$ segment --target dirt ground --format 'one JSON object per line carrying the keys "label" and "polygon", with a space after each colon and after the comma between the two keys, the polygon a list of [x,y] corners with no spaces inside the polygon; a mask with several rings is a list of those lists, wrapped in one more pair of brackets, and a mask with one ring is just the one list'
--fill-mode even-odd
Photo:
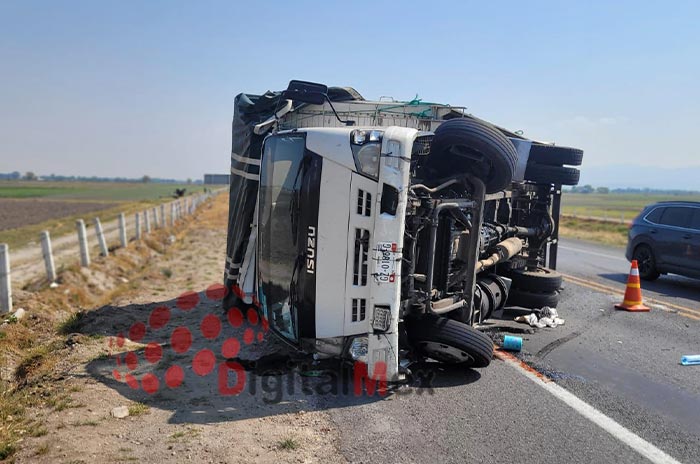
{"label": "dirt ground", "polygon": [[27,225],[36,224],[49,220],[61,218],[74,215],[107,209],[114,207],[116,203],[51,200],[31,198],[33,199],[6,199],[0,198],[0,231],[22,227]]}
{"label": "dirt ground", "polygon": [[[68,336],[52,378],[65,394],[60,407],[55,404],[37,406],[30,411],[31,419],[43,427],[43,432],[24,437],[19,450],[12,458],[18,463],[139,462],[194,462],[217,463],[244,462],[345,462],[338,450],[339,438],[336,429],[299,369],[275,366],[285,360],[286,351],[270,338],[266,324],[252,313],[222,308],[220,280],[224,266],[227,213],[226,195],[218,195],[211,206],[202,208],[191,225],[166,239],[167,247],[149,257],[146,263],[116,278],[98,270],[81,271],[88,288],[112,293],[108,305],[90,308]],[[114,408],[128,408],[129,417],[113,418]]]}

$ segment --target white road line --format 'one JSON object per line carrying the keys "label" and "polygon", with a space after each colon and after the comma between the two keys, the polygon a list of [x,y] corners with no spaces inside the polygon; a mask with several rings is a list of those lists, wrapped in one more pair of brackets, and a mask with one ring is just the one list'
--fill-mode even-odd
{"label": "white road line", "polygon": [[558,248],[564,250],[577,252],[605,258],[610,259],[618,260],[627,263],[627,259],[622,257],[600,253],[582,249],[569,247],[560,245]]}
{"label": "white road line", "polygon": [[614,438],[627,445],[651,462],[661,464],[681,464],[677,460],[637,435],[565,389],[553,382],[545,382],[534,373],[522,368],[518,361],[505,357],[498,357],[507,364],[565,403],[581,415],[611,434]]}

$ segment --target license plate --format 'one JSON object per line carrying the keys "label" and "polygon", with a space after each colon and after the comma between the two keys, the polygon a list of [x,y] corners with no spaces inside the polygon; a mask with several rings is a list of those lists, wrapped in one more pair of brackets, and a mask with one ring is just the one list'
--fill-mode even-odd
{"label": "license plate", "polygon": [[396,259],[395,255],[397,250],[397,246],[395,243],[387,242],[379,242],[375,250],[375,271],[374,275],[376,280],[380,283],[393,283],[396,278]]}

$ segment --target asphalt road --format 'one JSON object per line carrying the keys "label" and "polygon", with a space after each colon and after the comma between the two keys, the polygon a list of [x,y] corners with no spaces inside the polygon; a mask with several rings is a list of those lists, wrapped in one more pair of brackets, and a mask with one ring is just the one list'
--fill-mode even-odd
{"label": "asphalt road", "polygon": [[495,359],[488,368],[477,370],[426,370],[425,377],[433,376],[432,388],[410,387],[378,400],[326,397],[322,399],[342,434],[342,453],[352,462],[473,462],[486,463],[523,462],[541,463],[640,462],[700,462],[700,366],[682,367],[679,362],[682,354],[700,354],[700,282],[675,276],[663,276],[655,283],[642,283],[644,297],[655,301],[650,313],[628,313],[612,308],[621,301],[630,264],[624,259],[623,250],[592,245],[582,242],[564,241],[560,247],[559,270],[568,276],[558,310],[567,324],[553,329],[539,329],[536,333],[523,335],[524,347],[519,357],[545,376],[544,381],[534,377],[520,361]]}

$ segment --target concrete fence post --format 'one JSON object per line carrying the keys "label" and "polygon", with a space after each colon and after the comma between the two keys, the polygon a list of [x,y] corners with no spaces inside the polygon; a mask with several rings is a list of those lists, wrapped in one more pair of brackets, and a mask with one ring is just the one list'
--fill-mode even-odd
{"label": "concrete fence post", "polygon": [[6,244],[0,244],[0,315],[11,312],[13,311],[12,304],[11,279],[10,265],[9,246]]}
{"label": "concrete fence post", "polygon": [[140,214],[136,212],[135,217],[135,238],[136,240],[140,240],[142,235],[141,232],[141,225]]}
{"label": "concrete fence post", "polygon": [[120,213],[118,217],[119,234],[121,247],[123,248],[127,247],[128,243],[126,227],[125,213]]}
{"label": "concrete fence post", "polygon": [[145,233],[147,234],[151,232],[151,227],[149,215],[147,210],[143,212],[144,221]]}
{"label": "concrete fence post", "polygon": [[153,228],[156,229],[159,227],[159,220],[158,211],[156,207],[153,207],[152,210],[153,224]]}
{"label": "concrete fence post", "polygon": [[170,204],[170,223],[171,227],[175,225],[175,204],[176,203],[172,202]]}
{"label": "concrete fence post", "polygon": [[76,223],[78,234],[80,252],[80,256],[81,266],[86,267],[90,266],[90,259],[88,245],[87,235],[84,221],[80,218]]}
{"label": "concrete fence post", "polygon": [[620,223],[623,224],[625,223],[624,214],[625,213],[621,213],[620,218]]}
{"label": "concrete fence post", "polygon": [[166,226],[166,215],[165,204],[161,204],[160,207],[160,226],[161,228],[165,228]]}
{"label": "concrete fence post", "polygon": [[56,281],[57,275],[56,277],[55,265],[52,253],[52,248],[49,231],[43,231],[40,235],[42,252],[46,270],[47,276],[48,281],[52,283]]}
{"label": "concrete fence post", "polygon": [[102,256],[108,256],[109,252],[101,222],[99,218],[95,217],[93,221],[95,228],[95,232],[98,243],[100,250]]}

